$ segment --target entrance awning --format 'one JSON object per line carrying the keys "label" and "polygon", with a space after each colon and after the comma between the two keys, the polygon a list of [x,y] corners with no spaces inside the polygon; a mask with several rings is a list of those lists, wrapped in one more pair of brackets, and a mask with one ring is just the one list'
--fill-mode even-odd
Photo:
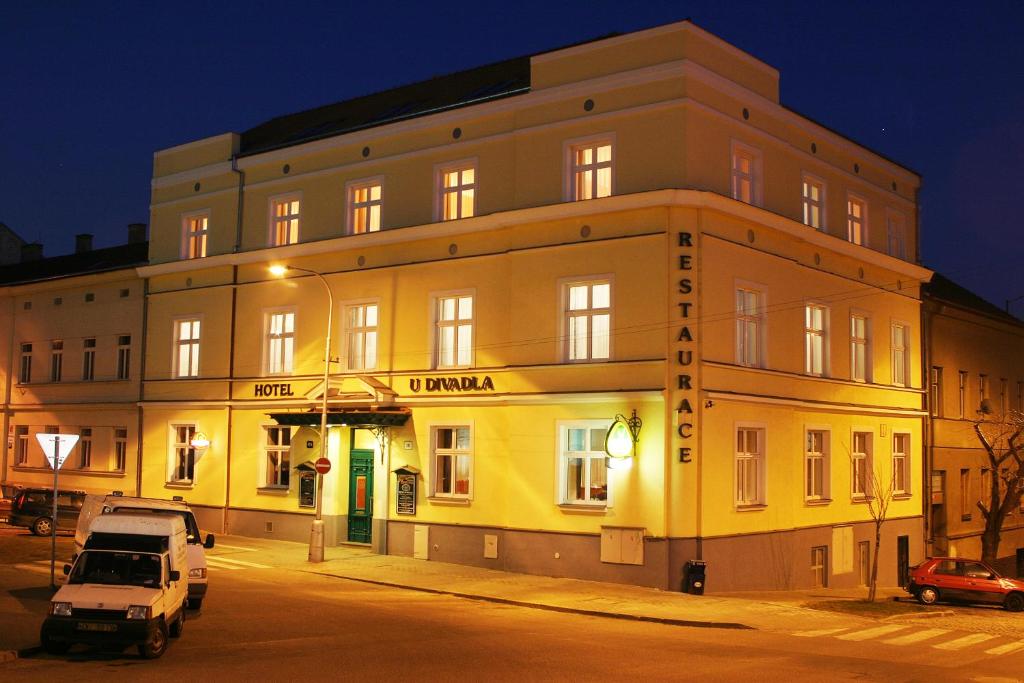
{"label": "entrance awning", "polygon": [[[327,424],[338,426],[367,427],[389,427],[405,425],[411,415],[411,411],[407,408],[399,407],[390,407],[381,410],[353,408],[330,409],[327,414]],[[321,411],[270,413],[268,414],[277,424],[287,426],[306,426],[319,427],[321,420]]]}

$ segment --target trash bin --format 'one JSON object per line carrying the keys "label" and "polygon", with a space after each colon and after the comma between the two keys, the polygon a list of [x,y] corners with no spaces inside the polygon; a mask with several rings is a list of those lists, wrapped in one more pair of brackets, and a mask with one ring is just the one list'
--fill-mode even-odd
{"label": "trash bin", "polygon": [[704,595],[706,576],[706,562],[701,560],[688,560],[684,569],[684,592],[696,595]]}

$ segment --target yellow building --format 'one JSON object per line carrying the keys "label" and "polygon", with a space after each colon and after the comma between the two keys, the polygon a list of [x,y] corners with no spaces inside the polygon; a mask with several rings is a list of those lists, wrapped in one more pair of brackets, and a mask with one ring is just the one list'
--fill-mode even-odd
{"label": "yellow building", "polygon": [[4,482],[24,486],[53,487],[53,473],[35,436],[39,433],[70,433],[80,437],[60,471],[60,489],[100,493],[119,489],[131,494],[139,490],[139,434],[144,285],[134,269],[147,261],[146,225],[131,224],[126,245],[93,250],[91,235],[77,235],[75,254],[43,259],[41,245],[24,245],[21,263],[0,268],[0,329],[5,330],[0,343],[0,371],[4,387],[3,424],[7,439],[2,468]]}
{"label": "yellow building", "polygon": [[[207,526],[249,535],[306,540],[309,534],[326,334],[330,320],[329,459],[322,496],[329,543],[369,542],[376,551],[518,571],[626,582],[679,590],[686,561],[706,560],[711,590],[858,585],[869,560],[871,471],[897,490],[883,532],[880,581],[893,586],[898,569],[923,557],[923,407],[919,283],[931,274],[917,264],[917,174],[780,105],[776,70],[686,21],[475,69],[277,119],[240,134],[225,134],[157,152],[154,159],[150,264],[139,271],[148,283],[143,408],[142,493],[155,496],[185,495]],[[615,416],[634,417],[642,420],[634,458],[606,458],[605,435]],[[292,268],[282,279],[267,272],[272,264]]]}

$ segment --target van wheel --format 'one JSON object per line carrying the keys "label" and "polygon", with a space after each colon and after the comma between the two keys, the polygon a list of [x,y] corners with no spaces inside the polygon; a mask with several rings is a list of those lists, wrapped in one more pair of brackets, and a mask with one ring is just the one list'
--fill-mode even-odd
{"label": "van wheel", "polygon": [[41,644],[44,651],[49,654],[58,655],[67,653],[71,646],[71,643],[53,640],[45,630],[41,632]]}
{"label": "van wheel", "polygon": [[1020,593],[1011,593],[1005,598],[1004,605],[1005,609],[1012,612],[1019,612],[1024,610],[1024,596]]}
{"label": "van wheel", "polygon": [[189,608],[194,610],[198,610],[202,607],[203,598],[189,598],[187,602]]}
{"label": "van wheel", "polygon": [[185,604],[183,603],[179,612],[179,616],[171,626],[168,634],[173,638],[179,638],[182,634],[186,617],[185,612]]}
{"label": "van wheel", "polygon": [[38,536],[48,536],[52,534],[52,526],[50,518],[46,517],[41,517],[36,519],[32,526],[32,532]]}
{"label": "van wheel", "polygon": [[140,644],[138,647],[141,656],[147,659],[153,659],[158,658],[164,654],[168,643],[167,636],[167,626],[161,621],[144,643]]}

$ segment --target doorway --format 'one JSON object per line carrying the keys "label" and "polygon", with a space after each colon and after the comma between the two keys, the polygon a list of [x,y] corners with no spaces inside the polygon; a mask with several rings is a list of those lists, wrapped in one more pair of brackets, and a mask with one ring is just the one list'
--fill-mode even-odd
{"label": "doorway", "polygon": [[909,536],[897,536],[897,564],[899,585],[905,588],[909,582]]}
{"label": "doorway", "polygon": [[373,464],[374,451],[353,449],[350,453],[348,527],[348,538],[349,542],[370,543],[372,536],[373,488]]}

